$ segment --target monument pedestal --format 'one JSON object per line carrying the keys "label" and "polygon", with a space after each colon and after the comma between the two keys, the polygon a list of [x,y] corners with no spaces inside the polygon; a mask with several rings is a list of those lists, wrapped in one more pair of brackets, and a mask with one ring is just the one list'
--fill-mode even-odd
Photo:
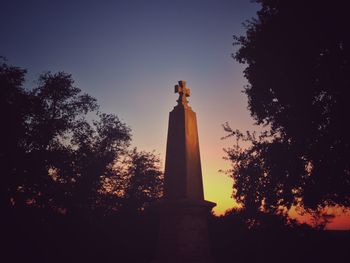
{"label": "monument pedestal", "polygon": [[215,203],[204,201],[197,201],[185,199],[180,200],[164,200],[157,203],[156,205],[160,214],[160,229],[156,256],[153,263],[212,263],[210,244],[208,235],[207,218],[211,210],[215,205]]}

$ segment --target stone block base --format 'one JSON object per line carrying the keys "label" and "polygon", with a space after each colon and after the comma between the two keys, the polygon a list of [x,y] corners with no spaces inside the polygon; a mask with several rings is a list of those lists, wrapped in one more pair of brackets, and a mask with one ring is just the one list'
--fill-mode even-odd
{"label": "stone block base", "polygon": [[209,242],[207,224],[207,217],[209,212],[216,203],[205,201],[185,200],[164,200],[158,203],[157,205],[160,217],[160,229],[156,255],[153,263],[212,263],[210,244]]}

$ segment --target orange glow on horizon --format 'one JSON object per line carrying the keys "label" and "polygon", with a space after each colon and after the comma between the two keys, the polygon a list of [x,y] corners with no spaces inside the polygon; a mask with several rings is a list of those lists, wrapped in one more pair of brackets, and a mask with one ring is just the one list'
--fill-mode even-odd
{"label": "orange glow on horizon", "polygon": [[[214,214],[217,216],[224,215],[227,210],[239,206],[231,196],[232,192],[232,179],[225,174],[218,171],[221,168],[225,169],[229,168],[229,163],[221,158],[214,162],[207,164],[202,164],[203,174],[203,179],[205,199],[211,201],[215,202],[217,205],[213,209]],[[339,208],[330,207],[327,210],[328,213],[335,214],[335,218],[328,223],[326,227],[327,230],[350,230],[350,211],[344,212]],[[310,214],[300,215],[296,210],[294,206],[289,212],[290,217],[297,220],[301,223],[306,223],[312,225],[312,218]]]}
{"label": "orange glow on horizon", "polygon": [[[339,207],[329,207],[325,209],[325,212],[335,215],[334,219],[330,220],[330,222],[326,225],[326,229],[329,230],[350,230],[350,210],[345,212]],[[300,215],[296,210],[293,206],[289,212],[289,215],[291,218],[296,219],[300,222],[302,223],[306,223],[312,225],[312,216],[309,214]]]}

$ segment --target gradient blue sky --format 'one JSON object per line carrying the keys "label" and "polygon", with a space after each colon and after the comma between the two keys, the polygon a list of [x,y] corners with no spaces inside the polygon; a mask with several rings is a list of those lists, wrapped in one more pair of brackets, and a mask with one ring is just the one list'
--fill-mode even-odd
{"label": "gradient blue sky", "polygon": [[224,153],[221,148],[228,146],[230,142],[219,140],[225,134],[221,126],[227,120],[232,127],[244,130],[252,128],[253,121],[248,114],[246,96],[241,92],[246,82],[242,75],[243,66],[234,61],[231,56],[235,49],[232,45],[234,35],[244,34],[243,22],[255,15],[258,5],[246,0],[168,0],[86,1],[70,1],[2,0],[0,21],[0,55],[7,57],[10,64],[27,68],[30,86],[42,71],[64,71],[72,74],[77,86],[98,99],[102,112],[115,113],[133,129],[133,144],[140,149],[150,151],[155,150],[164,161],[168,116],[168,112],[175,106],[177,97],[173,92],[174,85],[181,79],[186,80],[191,90],[190,105],[197,113],[205,190],[206,198],[219,203],[216,211],[221,212],[234,203],[230,198],[232,180],[217,171],[228,166],[222,159]]}

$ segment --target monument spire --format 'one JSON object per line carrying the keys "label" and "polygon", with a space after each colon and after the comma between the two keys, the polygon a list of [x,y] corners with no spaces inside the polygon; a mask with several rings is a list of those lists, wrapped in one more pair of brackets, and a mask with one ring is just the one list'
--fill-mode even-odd
{"label": "monument spire", "polygon": [[164,179],[164,193],[163,198],[158,204],[160,215],[160,226],[158,246],[155,262],[168,263],[188,263],[196,262],[207,263],[212,262],[211,257],[207,226],[207,217],[210,211],[216,204],[205,200],[204,199],[199,144],[196,115],[188,105],[186,97],[190,97],[190,89],[186,87],[186,82],[181,79],[175,87],[175,93],[179,93],[178,103],[170,113],[169,118],[166,157]]}

